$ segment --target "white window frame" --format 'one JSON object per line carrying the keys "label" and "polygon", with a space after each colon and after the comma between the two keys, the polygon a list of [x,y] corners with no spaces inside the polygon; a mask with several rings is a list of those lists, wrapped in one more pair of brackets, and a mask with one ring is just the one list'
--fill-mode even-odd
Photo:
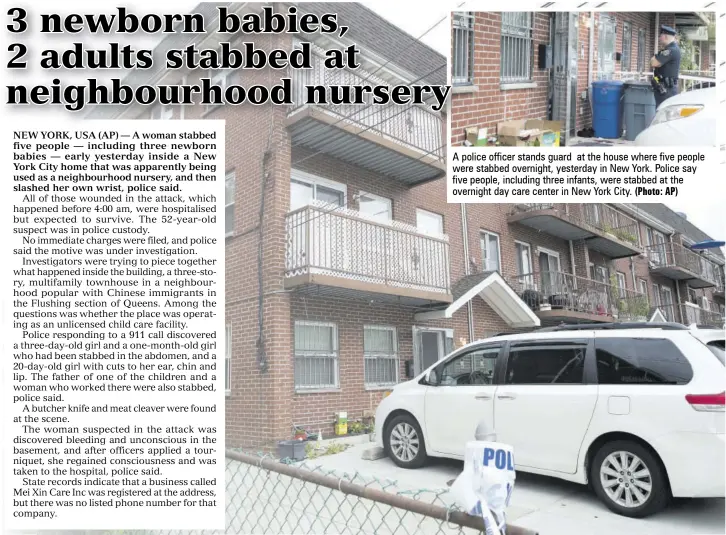
{"label": "white window frame", "polygon": [[171,120],[173,116],[173,108],[170,106],[162,104],[157,104],[152,107],[150,114],[150,119],[155,120]]}
{"label": "white window frame", "polygon": [[707,297],[705,296],[701,296],[701,302],[699,306],[704,310],[706,311],[710,311],[711,310],[710,303]]}
{"label": "white window frame", "polygon": [[453,47],[451,65],[452,65],[452,85],[459,86],[473,85],[474,45],[474,28],[475,16],[473,12],[454,12],[452,15],[452,45]]}
{"label": "white window frame", "polygon": [[[425,234],[434,235],[444,235],[444,219],[443,215],[423,209],[417,208],[416,211],[416,223],[417,229],[421,232]],[[430,232],[423,229],[419,226],[419,214],[429,216],[439,221],[440,223],[440,232],[433,234]]]}
{"label": "white window frame", "polygon": [[645,279],[639,278],[638,281],[639,290],[647,299],[648,297],[648,283]]}
{"label": "white window frame", "polygon": [[232,361],[231,357],[232,351],[232,329],[231,324],[227,323],[225,327],[225,394],[230,396],[231,392],[231,365]]}
{"label": "white window frame", "polygon": [[[396,327],[379,325],[364,325],[364,344],[363,348],[364,364],[364,386],[366,390],[386,389],[398,383],[400,379],[400,361],[398,343],[397,331]],[[393,333],[393,352],[391,356],[377,355],[369,356],[366,351],[365,346],[365,329],[373,330],[384,331]],[[366,365],[369,360],[379,360],[384,359],[394,361],[395,377],[392,382],[380,383],[368,383],[366,380]]]}
{"label": "white window frame", "polygon": [[618,289],[618,295],[621,300],[627,297],[627,287],[626,276],[624,273],[615,271],[615,275]]}
{"label": "white window frame", "polygon": [[[600,79],[611,79],[616,70],[617,33],[617,21],[615,17],[601,12],[599,15],[598,26],[598,36],[596,45],[598,53],[597,58],[597,68]],[[605,33],[603,30],[606,24],[608,25],[612,24],[613,28],[612,55],[611,59],[606,60],[604,52],[605,52],[604,42],[603,41]]]}
{"label": "white window frame", "polygon": [[[546,248],[542,247],[538,247],[537,252],[538,256],[544,254],[557,258],[557,265],[558,267],[557,272],[563,272],[560,253],[556,251]],[[539,267],[539,262],[538,265]]]}
{"label": "white window frame", "polygon": [[339,191],[343,194],[343,207],[347,207],[347,185],[315,175],[294,169],[291,172],[291,180],[294,180],[305,183],[313,187],[313,197],[315,200],[315,188],[319,185]]}
{"label": "white window frame", "polygon": [[[340,356],[338,331],[337,324],[329,322],[323,322],[303,320],[295,320],[293,328],[293,361],[294,365],[293,374],[294,388],[296,393],[315,392],[326,391],[339,389],[340,381],[340,371],[339,362]],[[304,359],[306,356],[298,356],[296,346],[294,327],[298,325],[324,327],[328,327],[332,329],[332,334],[334,343],[332,352],[328,356],[332,359],[334,370],[334,384],[330,385],[315,385],[311,386],[299,385],[295,382],[295,366],[297,366],[298,359]]]}
{"label": "white window frame", "polygon": [[[229,237],[234,236],[235,226],[235,203],[236,181],[236,176],[234,171],[226,172],[225,179],[225,199],[226,197],[226,188],[227,182],[231,177],[232,187],[232,198],[231,202],[225,202],[225,237]],[[232,214],[231,229],[228,230],[226,226],[227,224],[227,209],[232,207]]]}
{"label": "white window frame", "polygon": [[490,271],[486,264],[486,260],[484,256],[484,243],[488,252],[488,241],[484,237],[491,236],[495,236],[497,239],[497,244],[498,266],[497,272],[501,273],[502,269],[501,243],[501,239],[500,235],[494,232],[482,229],[480,231],[480,243],[482,263],[482,271]]}
{"label": "white window frame", "polygon": [[[223,93],[229,85],[229,78],[232,72],[231,70],[219,69],[208,69],[206,78],[210,78],[210,86],[220,85]],[[210,104],[212,103],[206,105],[206,112],[212,111],[214,109],[221,105],[219,104]]]}
{"label": "white window frame", "polygon": [[381,222],[381,219],[377,219],[378,214],[364,214],[360,209],[361,205],[360,198],[365,196],[370,198],[374,200],[382,202],[386,204],[388,209],[388,217],[384,222],[391,222],[393,219],[393,203],[392,199],[371,193],[363,191],[359,191],[359,213],[364,217],[372,219],[374,221]]}
{"label": "white window frame", "polygon": [[517,245],[521,246],[525,248],[529,251],[528,258],[528,271],[525,273],[518,273],[518,275],[532,275],[533,271],[532,249],[531,244],[521,241],[515,239],[515,258],[517,262],[517,270],[519,263],[519,252],[517,248]]}

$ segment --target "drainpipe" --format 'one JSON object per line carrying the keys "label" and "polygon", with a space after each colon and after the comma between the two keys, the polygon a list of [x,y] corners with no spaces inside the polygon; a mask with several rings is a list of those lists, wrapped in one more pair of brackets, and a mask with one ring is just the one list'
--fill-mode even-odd
{"label": "drainpipe", "polygon": [[630,266],[631,274],[633,282],[633,287],[637,293],[639,290],[635,268],[635,262],[633,257],[630,257]]}
{"label": "drainpipe", "polygon": [[592,120],[593,111],[592,96],[592,91],[591,89],[594,76],[593,69],[594,38],[595,12],[591,11],[590,14],[589,42],[588,59],[588,80],[587,91],[591,114],[591,122]]}
{"label": "drainpipe", "polygon": [[[463,243],[464,263],[464,270],[465,276],[470,275],[468,236],[468,227],[466,207],[465,203],[460,203],[461,217],[461,222]],[[468,342],[474,342],[474,330],[473,307],[471,300],[467,301],[468,327],[469,333]]]}
{"label": "drainpipe", "polygon": [[[676,304],[673,308],[677,308],[680,318],[681,316],[681,320],[685,325],[681,308],[681,303],[680,288],[679,281],[675,280],[676,296]],[[671,250],[673,253],[673,259],[675,263],[675,253],[673,247],[673,233],[669,234],[669,238],[671,245]]]}
{"label": "drainpipe", "polygon": [[660,24],[659,23],[659,14],[660,13],[656,12],[655,17],[654,39],[654,54],[655,56],[658,52],[658,37],[660,32],[659,31]]}
{"label": "drainpipe", "polygon": [[[573,241],[569,239],[569,248],[571,264],[571,269],[573,276],[577,276],[576,269]],[[577,279],[575,277],[575,284]]]}

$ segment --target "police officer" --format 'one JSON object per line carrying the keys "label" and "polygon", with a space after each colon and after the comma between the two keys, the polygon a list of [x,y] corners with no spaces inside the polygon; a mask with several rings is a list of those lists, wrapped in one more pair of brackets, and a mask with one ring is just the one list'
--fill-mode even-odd
{"label": "police officer", "polygon": [[655,55],[651,59],[650,63],[654,70],[654,78],[653,83],[655,94],[656,106],[660,106],[661,103],[668,98],[678,93],[677,83],[679,74],[681,51],[675,39],[676,34],[676,30],[669,26],[661,25],[659,37],[660,51]]}

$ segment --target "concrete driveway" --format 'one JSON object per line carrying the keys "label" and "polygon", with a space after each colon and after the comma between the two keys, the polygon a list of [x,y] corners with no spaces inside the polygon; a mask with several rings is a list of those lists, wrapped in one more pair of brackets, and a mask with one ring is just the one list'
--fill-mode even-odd
{"label": "concrete driveway", "polygon": [[[613,514],[586,487],[546,477],[520,473],[517,478],[511,504],[508,513],[508,521],[513,524],[538,531],[542,535],[611,535],[615,533],[646,535],[713,535],[726,533],[725,506],[724,499],[677,499],[664,512],[645,519],[631,519]],[[446,484],[460,473],[464,463],[447,460],[434,460],[427,467],[417,470],[400,469],[387,458],[375,461],[366,461],[361,459],[362,452],[373,444],[355,445],[340,454],[322,457],[306,463],[312,466],[319,466],[341,473],[351,474],[357,472],[365,476],[396,481],[398,489],[413,490],[446,488]]]}

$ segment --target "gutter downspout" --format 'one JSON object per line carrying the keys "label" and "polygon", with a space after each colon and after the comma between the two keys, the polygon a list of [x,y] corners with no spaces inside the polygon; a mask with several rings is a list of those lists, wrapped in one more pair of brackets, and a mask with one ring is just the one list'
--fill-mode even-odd
{"label": "gutter downspout", "polygon": [[[679,316],[681,317],[681,321],[684,325],[686,324],[684,320],[681,308],[681,304],[680,287],[679,281],[675,280],[676,294],[676,306],[673,307],[678,309]],[[673,234],[669,234],[669,238],[671,245],[671,251],[673,251]],[[674,260],[675,262],[675,257]]]}
{"label": "gutter downspout", "polygon": [[[464,270],[465,276],[470,275],[469,256],[468,233],[468,227],[466,207],[465,203],[460,203],[461,217],[461,222],[463,243],[464,263]],[[468,327],[469,334],[468,341],[473,343],[474,331],[473,305],[470,299],[467,303]]]}
{"label": "gutter downspout", "polygon": [[595,13],[591,10],[590,15],[589,42],[588,59],[588,79],[587,92],[588,92],[591,115],[591,122],[592,120],[593,107],[592,100],[592,93],[591,88],[594,76],[593,69],[594,38]]}
{"label": "gutter downspout", "polygon": [[575,260],[574,251],[573,241],[569,239],[569,249],[571,264],[571,270],[574,277],[575,285],[576,285],[577,277]]}
{"label": "gutter downspout", "polygon": [[658,37],[660,32],[659,31],[660,24],[659,23],[659,14],[657,11],[655,14],[654,40],[654,54],[655,56],[658,52]]}

